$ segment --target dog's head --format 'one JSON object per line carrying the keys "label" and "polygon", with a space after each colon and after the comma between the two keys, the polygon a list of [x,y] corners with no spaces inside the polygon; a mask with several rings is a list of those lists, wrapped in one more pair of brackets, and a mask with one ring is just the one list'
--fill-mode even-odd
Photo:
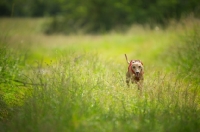
{"label": "dog's head", "polygon": [[133,74],[136,74],[134,75],[138,78],[141,77],[144,72],[144,70],[143,63],[139,60],[132,60],[131,62],[130,60],[129,69]]}

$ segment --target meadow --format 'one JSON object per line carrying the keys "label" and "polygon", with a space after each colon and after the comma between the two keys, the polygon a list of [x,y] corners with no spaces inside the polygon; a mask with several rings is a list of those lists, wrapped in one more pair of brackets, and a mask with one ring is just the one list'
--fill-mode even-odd
{"label": "meadow", "polygon": [[[0,107],[0,125],[1,131],[34,131],[49,131],[53,132],[58,131],[99,131],[120,131],[157,132],[200,131],[200,84],[200,80],[199,76],[200,70],[200,36],[199,31],[200,23],[198,19],[191,18],[185,19],[180,22],[171,22],[170,26],[165,29],[159,27],[151,28],[149,26],[133,25],[128,31],[124,32],[111,31],[109,33],[93,35],[89,34],[79,34],[63,35],[59,34],[49,35],[44,34],[46,19],[42,18],[35,19],[29,18],[0,18],[0,25]],[[143,92],[138,91],[136,85],[132,85],[128,88],[125,82],[125,75],[128,66],[123,55],[126,53],[129,59],[138,59],[142,61],[145,67]]]}

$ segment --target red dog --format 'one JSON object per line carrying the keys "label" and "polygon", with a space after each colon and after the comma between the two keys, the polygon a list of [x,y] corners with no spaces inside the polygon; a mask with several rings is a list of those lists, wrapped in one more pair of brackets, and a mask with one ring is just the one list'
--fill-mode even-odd
{"label": "red dog", "polygon": [[129,64],[127,73],[126,74],[126,82],[129,88],[130,84],[129,86],[130,79],[132,83],[136,83],[138,86],[138,90],[142,90],[142,86],[144,78],[143,79],[144,70],[143,63],[139,60],[134,60],[128,61],[128,59],[126,55],[125,53],[125,57],[128,64]]}

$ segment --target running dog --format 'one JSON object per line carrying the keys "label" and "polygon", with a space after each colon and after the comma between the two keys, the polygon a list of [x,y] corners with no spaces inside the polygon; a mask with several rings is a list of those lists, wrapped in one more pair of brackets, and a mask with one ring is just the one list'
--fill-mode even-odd
{"label": "running dog", "polygon": [[144,70],[143,63],[139,60],[133,60],[129,61],[126,54],[125,53],[125,57],[128,64],[129,64],[127,73],[126,74],[126,82],[128,87],[130,86],[129,84],[130,80],[132,83],[136,83],[138,87],[138,90],[142,90],[142,86],[144,78],[143,79]]}

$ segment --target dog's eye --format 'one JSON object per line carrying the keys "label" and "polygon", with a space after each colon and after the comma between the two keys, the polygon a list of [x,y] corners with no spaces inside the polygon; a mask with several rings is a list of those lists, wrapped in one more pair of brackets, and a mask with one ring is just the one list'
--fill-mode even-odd
{"label": "dog's eye", "polygon": [[141,66],[138,67],[141,69]]}
{"label": "dog's eye", "polygon": [[132,67],[135,69],[135,66]]}

